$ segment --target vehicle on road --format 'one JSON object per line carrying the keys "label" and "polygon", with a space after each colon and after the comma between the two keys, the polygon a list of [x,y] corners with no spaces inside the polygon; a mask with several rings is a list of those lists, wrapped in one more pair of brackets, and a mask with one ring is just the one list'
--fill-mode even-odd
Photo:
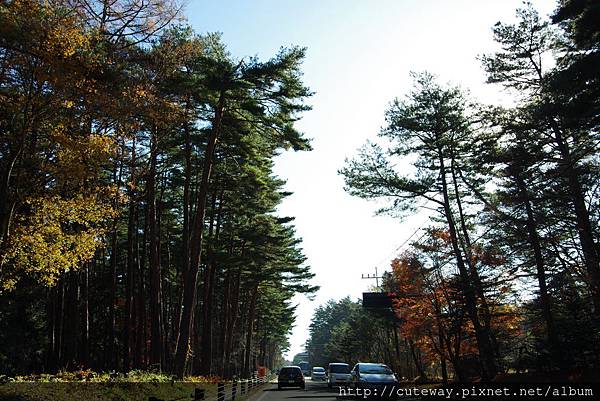
{"label": "vehicle on road", "polygon": [[297,364],[297,366],[299,366],[301,368],[302,372],[305,376],[310,376],[310,373],[311,371],[309,362],[303,361],[302,361]]}
{"label": "vehicle on road", "polygon": [[357,389],[364,389],[368,388],[373,390],[377,390],[381,393],[386,387],[391,388],[399,383],[397,378],[391,369],[387,365],[379,363],[357,363],[351,371],[351,387]]}
{"label": "vehicle on road", "polygon": [[325,369],[322,367],[313,367],[311,374],[311,380],[316,381],[325,381],[327,378]]}
{"label": "vehicle on road", "polygon": [[304,376],[300,367],[298,366],[284,366],[280,371],[278,377],[278,389],[280,390],[285,387],[298,387],[304,390],[305,386],[305,381]]}
{"label": "vehicle on road", "polygon": [[350,368],[349,364],[343,363],[330,363],[328,366],[328,387],[331,388],[334,386],[345,386],[349,384],[351,379]]}

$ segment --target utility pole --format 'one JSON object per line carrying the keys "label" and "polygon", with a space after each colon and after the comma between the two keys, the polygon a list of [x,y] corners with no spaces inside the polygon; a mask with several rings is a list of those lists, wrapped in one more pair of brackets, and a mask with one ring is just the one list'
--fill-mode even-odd
{"label": "utility pole", "polygon": [[375,279],[376,281],[376,286],[379,290],[380,289],[379,284],[379,279],[381,279],[384,277],[378,275],[377,267],[375,267],[375,273],[374,275],[368,274],[365,276],[363,273],[361,276],[362,279]]}

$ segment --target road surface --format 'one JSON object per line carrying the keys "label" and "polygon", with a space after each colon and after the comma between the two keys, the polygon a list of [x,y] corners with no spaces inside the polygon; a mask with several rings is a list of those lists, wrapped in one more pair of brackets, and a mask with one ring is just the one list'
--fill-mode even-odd
{"label": "road surface", "polygon": [[[307,378],[305,383],[306,385],[304,390],[297,388],[285,388],[278,391],[276,381],[267,385],[248,401],[362,401],[364,397],[340,397],[340,392],[338,388],[328,389],[327,382],[314,382]],[[407,401],[414,400],[414,398],[402,398],[402,401]],[[369,399],[382,400],[382,398],[373,397]]]}
{"label": "road surface", "polygon": [[339,393],[338,388],[328,389],[327,382],[314,382],[307,378],[305,384],[306,385],[304,390],[296,388],[283,388],[282,390],[278,390],[276,382],[266,385],[255,398],[253,397],[252,401],[337,401],[337,397]]}

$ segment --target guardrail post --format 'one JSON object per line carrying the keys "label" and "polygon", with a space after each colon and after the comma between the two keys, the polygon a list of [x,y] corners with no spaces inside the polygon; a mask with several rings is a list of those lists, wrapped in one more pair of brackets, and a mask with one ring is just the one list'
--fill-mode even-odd
{"label": "guardrail post", "polygon": [[205,390],[200,388],[195,388],[194,393],[194,401],[201,401],[205,399]]}
{"label": "guardrail post", "polygon": [[217,401],[224,401],[225,399],[225,392],[224,387],[225,387],[224,383],[220,382],[217,385]]}
{"label": "guardrail post", "polygon": [[246,389],[247,379],[246,381],[245,379],[241,381],[241,395],[245,395],[246,391]]}
{"label": "guardrail post", "polygon": [[231,396],[231,400],[234,401],[235,401],[237,392],[237,382],[235,379],[232,383]]}

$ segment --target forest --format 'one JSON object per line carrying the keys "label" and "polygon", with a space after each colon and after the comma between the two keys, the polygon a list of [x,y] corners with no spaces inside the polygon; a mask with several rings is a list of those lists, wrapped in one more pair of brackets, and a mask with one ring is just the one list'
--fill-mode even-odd
{"label": "forest", "polygon": [[[198,34],[186,22],[180,0],[4,0],[0,2],[0,377],[68,372],[152,372],[182,379],[192,377],[249,378],[258,367],[281,367],[295,317],[294,295],[311,296],[318,290],[292,216],[279,215],[278,208],[290,194],[274,171],[274,159],[284,151],[311,151],[311,142],[297,127],[299,119],[310,110],[312,91],[303,81],[304,47],[282,47],[269,58],[232,56],[220,34]],[[539,373],[600,378],[600,24],[600,4],[594,0],[559,0],[551,17],[542,17],[527,1],[517,10],[515,22],[499,22],[490,29],[496,44],[478,58],[489,83],[511,98],[504,104],[486,104],[461,87],[426,72],[412,73],[413,89],[390,102],[381,131],[339,168],[348,195],[378,202],[379,213],[401,218],[425,213],[429,221],[413,235],[397,229],[412,241],[391,262],[380,289],[394,296],[392,310],[367,310],[349,297],[317,307],[306,346],[313,363],[372,361],[385,362],[406,379],[453,381],[492,380],[501,375]]]}
{"label": "forest", "polygon": [[[380,135],[367,143],[340,169],[348,194],[370,200],[379,200],[379,212],[401,218],[425,211],[430,218],[405,249],[393,260],[380,288],[393,296],[393,312],[367,310],[348,298],[318,307],[311,325],[307,349],[318,365],[337,359],[348,363],[377,361],[387,363],[402,377],[464,381],[474,379],[491,380],[500,375],[538,372],[565,381],[569,372],[579,372],[577,377],[597,380],[600,363],[600,163],[598,155],[600,118],[600,4],[591,0],[561,0],[550,20],[543,19],[528,2],[516,12],[516,23],[499,22],[491,28],[497,48],[479,57],[489,84],[501,87],[512,97],[513,105],[484,105],[457,85],[444,83],[428,72],[413,73],[413,89],[390,103]],[[550,372],[565,372],[554,377]]]}
{"label": "forest", "polygon": [[197,34],[183,21],[183,4],[175,0],[50,0],[9,0],[0,2],[0,374],[9,375],[85,370],[116,372],[143,370],[168,373],[181,378],[191,375],[249,377],[258,366],[272,367],[280,362],[294,318],[293,295],[313,293],[318,289],[308,283],[312,275],[294,228],[294,217],[277,215],[277,207],[288,194],[283,188],[285,181],[273,173],[273,158],[285,150],[308,151],[311,143],[295,127],[312,93],[302,82],[303,48],[283,48],[267,60],[233,57],[218,34]]}

